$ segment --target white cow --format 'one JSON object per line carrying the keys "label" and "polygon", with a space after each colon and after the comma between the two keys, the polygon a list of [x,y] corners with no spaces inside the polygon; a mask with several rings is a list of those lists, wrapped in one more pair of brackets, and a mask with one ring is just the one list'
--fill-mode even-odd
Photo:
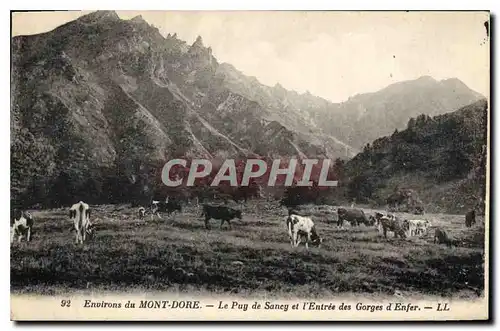
{"label": "white cow", "polygon": [[34,221],[32,214],[26,211],[16,210],[13,213],[14,222],[11,228],[11,243],[13,242],[16,235],[18,236],[18,242],[20,242],[25,234],[27,242],[31,241],[31,234]]}
{"label": "white cow", "polygon": [[159,212],[160,206],[161,201],[155,200],[153,200],[150,209],[151,207],[151,221],[152,219],[153,221],[155,213],[157,215],[159,219],[162,219]]}
{"label": "white cow", "polygon": [[286,224],[290,240],[292,247],[296,247],[301,243],[300,236],[306,236],[306,242],[305,244],[307,250],[309,241],[310,242],[315,245],[319,248],[323,240],[317,233],[314,223],[311,218],[292,214],[286,217]]}
{"label": "white cow", "polygon": [[77,245],[79,243],[83,244],[86,239],[86,236],[89,232],[91,226],[90,217],[90,209],[89,205],[81,201],[71,206],[69,213],[70,219],[74,222],[74,226],[76,231],[76,241]]}
{"label": "white cow", "polygon": [[428,229],[431,225],[431,222],[427,220],[408,220],[409,226],[408,233],[409,231],[409,236],[421,236],[427,234]]}

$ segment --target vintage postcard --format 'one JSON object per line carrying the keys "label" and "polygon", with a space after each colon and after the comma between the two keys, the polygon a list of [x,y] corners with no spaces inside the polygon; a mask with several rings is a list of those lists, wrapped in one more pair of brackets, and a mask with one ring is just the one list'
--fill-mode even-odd
{"label": "vintage postcard", "polygon": [[490,12],[479,11],[116,11],[11,11],[10,210],[10,273],[11,321],[96,321],[384,321],[489,320],[490,128]]}

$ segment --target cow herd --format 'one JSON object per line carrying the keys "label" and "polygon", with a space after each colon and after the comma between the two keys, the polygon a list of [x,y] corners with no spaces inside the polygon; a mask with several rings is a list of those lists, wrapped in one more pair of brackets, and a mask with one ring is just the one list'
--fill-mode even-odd
{"label": "cow herd", "polygon": [[[77,202],[69,208],[69,218],[75,227],[71,229],[75,231],[75,244],[84,244],[88,237],[94,233],[95,228],[90,219],[91,214],[91,210],[90,206],[82,201]],[[12,217],[11,224],[11,244],[16,236],[19,243],[24,237],[27,242],[31,241],[31,237],[34,221],[33,215],[29,212],[16,209],[10,212]],[[220,229],[223,225],[226,221],[231,229],[231,220],[235,218],[242,220],[242,211],[226,206],[203,204],[201,217],[204,217],[205,227],[210,230],[210,219],[221,220]],[[182,212],[182,206],[179,202],[170,200],[168,198],[164,201],[160,200],[153,200],[148,208],[142,206],[138,208],[138,219],[143,221],[147,214],[150,214],[152,221],[155,216],[162,220],[161,212],[170,215],[175,212]]]}
{"label": "cow herd", "polygon": [[[383,213],[377,212],[369,216],[362,209],[355,209],[352,205],[350,209],[341,207],[337,208],[337,227],[342,229],[344,222],[348,222],[352,227],[356,227],[362,224],[367,227],[375,226],[380,233],[387,239],[387,233],[392,232],[395,238],[399,238],[403,239],[411,237],[419,237],[427,235],[430,229],[434,228],[433,244],[445,244],[451,248],[453,241],[442,227],[434,226],[429,220],[413,219],[404,219],[391,213]],[[286,220],[288,233],[292,247],[296,247],[300,242],[300,236],[307,238],[305,243],[307,250],[309,243],[319,247],[323,240],[318,234],[315,225],[311,218],[301,214],[297,210],[289,209],[289,214]],[[470,227],[476,223],[475,216],[476,216],[474,209],[466,213],[465,218],[465,223],[466,227]]]}
{"label": "cow herd", "polygon": [[[353,228],[362,225],[369,227],[374,227],[387,239],[387,232],[392,232],[395,238],[405,238],[426,235],[430,228],[434,228],[434,243],[452,245],[452,241],[444,229],[432,225],[431,221],[416,219],[404,219],[391,213],[376,212],[372,215],[367,215],[362,209],[337,207],[336,211],[337,217],[336,226],[343,229],[344,222],[348,222]],[[303,237],[306,249],[311,245],[319,248],[323,241],[311,217],[293,209],[288,209],[288,215],[284,219],[286,230],[292,247],[298,247]],[[80,201],[69,208],[69,217],[74,227],[76,244],[83,244],[94,231],[94,227],[90,219],[91,215],[91,207],[86,203]],[[220,220],[220,230],[226,222],[231,230],[231,220],[236,219],[242,220],[242,211],[228,206],[204,203],[201,207],[201,213],[206,229],[210,229],[210,219]],[[19,243],[24,237],[27,242],[31,241],[32,231],[34,221],[33,216],[29,211],[12,210],[11,243],[16,237]],[[177,201],[167,199],[163,200],[153,200],[147,208],[142,206],[137,209],[138,220],[143,220],[149,213],[152,219],[156,216],[162,220],[161,213],[171,214],[175,212],[182,212],[182,205]],[[470,228],[475,222],[476,212],[472,210],[465,214],[465,225]]]}

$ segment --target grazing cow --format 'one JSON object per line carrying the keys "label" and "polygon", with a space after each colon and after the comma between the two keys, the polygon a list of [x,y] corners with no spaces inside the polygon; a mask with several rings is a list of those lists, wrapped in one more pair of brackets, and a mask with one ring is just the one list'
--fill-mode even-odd
{"label": "grazing cow", "polygon": [[443,243],[447,245],[449,247],[451,247],[452,243],[451,239],[448,236],[445,230],[442,229],[438,227],[438,228],[435,229],[434,239],[434,243],[436,243],[436,240],[439,245]]}
{"label": "grazing cow", "polygon": [[165,213],[168,215],[176,211],[182,212],[182,207],[180,203],[179,202],[170,200],[167,197],[166,201],[162,201],[154,200],[152,201],[151,210],[151,216],[152,220],[155,214],[157,215],[159,219],[162,219],[161,215],[160,217],[160,212]]}
{"label": "grazing cow", "polygon": [[432,223],[428,220],[424,220],[423,222],[418,222],[417,225],[417,235],[427,235],[429,228],[432,227]]}
{"label": "grazing cow", "polygon": [[357,226],[362,223],[368,226],[371,222],[362,209],[354,209],[338,208],[337,213],[338,215],[337,226],[342,228],[344,220],[349,222],[352,226]]}
{"label": "grazing cow", "polygon": [[306,238],[305,245],[307,250],[310,243],[319,248],[323,240],[318,234],[315,227],[314,223],[311,218],[293,214],[286,217],[286,224],[290,240],[291,246],[296,247],[301,243],[300,237],[304,236]]}
{"label": "grazing cow", "polygon": [[138,216],[140,220],[141,218],[141,220],[145,217],[146,209],[144,207],[140,207],[138,210]]}
{"label": "grazing cow", "polygon": [[18,242],[21,242],[23,236],[26,236],[26,241],[29,242],[31,241],[32,230],[34,221],[32,214],[26,211],[14,210],[12,214],[13,218],[13,222],[11,228],[11,243],[13,242],[16,235],[18,236]]}
{"label": "grazing cow", "polygon": [[465,223],[466,227],[470,227],[474,224],[476,223],[475,215],[476,217],[475,210],[473,209],[471,210],[465,214]]}
{"label": "grazing cow", "polygon": [[222,229],[223,222],[227,222],[231,229],[231,225],[230,220],[237,218],[240,220],[242,219],[242,214],[241,210],[234,209],[230,207],[224,206],[215,206],[207,204],[203,204],[201,216],[205,216],[205,227],[210,230],[209,221],[211,219],[217,219],[221,220],[220,229]]}
{"label": "grazing cow", "polygon": [[408,225],[409,227],[408,232],[408,236],[415,236],[419,235],[419,236],[427,234],[427,231],[431,224],[428,220],[408,220]]}
{"label": "grazing cow", "polygon": [[90,217],[91,211],[89,205],[81,201],[71,206],[69,214],[70,219],[74,222],[74,226],[76,231],[76,238],[75,242],[83,244],[86,239],[86,235],[91,233],[91,227],[92,225],[90,221]]}
{"label": "grazing cow", "polygon": [[375,216],[371,216],[369,217],[373,220],[375,220],[375,224],[377,228],[378,232],[382,233],[383,232],[383,228],[381,220],[384,218],[387,219],[394,219],[397,217],[394,215],[389,213],[385,214],[378,212],[377,213],[376,211]]}
{"label": "grazing cow", "polygon": [[393,215],[384,215],[378,212],[374,215],[377,220],[379,231],[382,231],[385,238],[387,238],[387,231],[390,231],[394,233],[394,237],[406,238],[406,232],[409,228],[409,224],[408,221],[403,221],[397,217]]}

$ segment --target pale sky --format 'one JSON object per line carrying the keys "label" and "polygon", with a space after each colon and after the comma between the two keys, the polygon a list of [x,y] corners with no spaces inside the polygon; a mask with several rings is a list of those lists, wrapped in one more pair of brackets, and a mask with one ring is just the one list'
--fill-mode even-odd
{"label": "pale sky", "polygon": [[[428,75],[438,80],[457,77],[474,90],[484,95],[489,96],[489,42],[483,22],[489,19],[488,12],[346,12],[324,11],[307,12],[297,11],[205,11],[115,11],[123,19],[129,19],[140,14],[149,23],[158,28],[162,34],[177,33],[178,38],[192,44],[198,35],[202,36],[205,46],[212,46],[213,53],[219,62],[228,62],[247,75],[256,77],[261,83],[272,86],[278,82],[285,88],[302,93],[308,90],[313,94],[339,103],[356,94],[377,91],[392,83]],[[22,35],[46,32],[87,13],[74,12],[49,12],[13,13],[12,30],[13,35]]]}

